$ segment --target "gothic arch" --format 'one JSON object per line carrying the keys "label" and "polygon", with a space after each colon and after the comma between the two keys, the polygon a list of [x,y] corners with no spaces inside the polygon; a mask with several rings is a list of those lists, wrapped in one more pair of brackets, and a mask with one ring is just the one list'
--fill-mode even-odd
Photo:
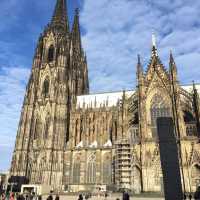
{"label": "gothic arch", "polygon": [[55,48],[53,44],[51,44],[48,49],[48,54],[47,59],[48,63],[52,62],[54,60],[55,54]]}
{"label": "gothic arch", "polygon": [[47,113],[46,118],[45,116],[45,121],[44,132],[43,137],[44,139],[48,139],[49,135],[49,133],[51,122],[51,117],[50,113]]}
{"label": "gothic arch", "polygon": [[132,172],[131,181],[131,185],[133,185],[134,192],[138,194],[139,193],[141,192],[142,188],[142,172],[140,167],[138,167],[140,166],[136,164],[132,166]]}
{"label": "gothic arch", "polygon": [[77,154],[74,154],[73,166],[72,171],[72,180],[74,184],[80,184],[80,170],[81,166],[80,161],[81,159],[80,158],[81,154],[79,153],[75,153]]}
{"label": "gothic arch", "polygon": [[191,181],[190,180],[192,187],[196,189],[196,188],[200,183],[200,162],[195,162],[191,167],[190,171],[190,175]]}
{"label": "gothic arch", "polygon": [[110,152],[105,152],[104,154],[103,152],[102,161],[102,178],[103,184],[110,184],[112,180],[112,160]]}
{"label": "gothic arch", "polygon": [[41,116],[37,115],[35,122],[34,129],[34,137],[33,135],[34,139],[35,140],[41,138],[42,132],[42,121]]}
{"label": "gothic arch", "polygon": [[87,164],[87,183],[92,184],[96,183],[96,152],[93,152],[88,155]]}
{"label": "gothic arch", "polygon": [[77,139],[78,135],[78,130],[79,120],[77,119],[75,119],[75,125],[74,129],[75,127],[74,136],[74,145],[75,147],[78,143],[78,137]]}
{"label": "gothic arch", "polygon": [[42,93],[45,98],[49,97],[50,91],[50,80],[48,76],[46,77],[45,78],[43,82],[42,89]]}
{"label": "gothic arch", "polygon": [[148,132],[151,132],[151,137],[157,137],[157,133],[156,120],[158,117],[168,117],[172,116],[171,106],[171,103],[169,95],[167,95],[165,91],[160,88],[158,89],[152,90],[151,94],[150,92],[149,94],[146,102],[147,118],[147,124],[149,125],[148,130],[149,128]]}

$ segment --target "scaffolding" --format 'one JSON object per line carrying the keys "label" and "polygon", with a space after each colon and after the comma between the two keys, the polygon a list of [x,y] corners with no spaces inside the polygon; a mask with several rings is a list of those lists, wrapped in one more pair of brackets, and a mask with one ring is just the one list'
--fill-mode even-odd
{"label": "scaffolding", "polygon": [[130,143],[128,139],[121,139],[115,143],[115,178],[116,186],[118,190],[123,189],[130,189],[131,187],[131,147]]}

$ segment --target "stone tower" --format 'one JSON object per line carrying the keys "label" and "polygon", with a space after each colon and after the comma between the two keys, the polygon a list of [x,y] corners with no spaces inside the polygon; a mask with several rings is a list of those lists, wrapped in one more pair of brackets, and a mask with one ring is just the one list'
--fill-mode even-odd
{"label": "stone tower", "polygon": [[81,41],[78,9],[75,14],[74,22],[71,32],[69,25],[67,13],[66,0],[57,0],[55,10],[51,21],[40,36],[38,42],[35,52],[30,78],[27,86],[19,124],[14,152],[11,167],[11,175],[20,176],[25,176],[34,184],[45,184],[55,186],[62,186],[63,172],[63,161],[64,151],[69,139],[69,127],[71,106],[77,95],[88,94],[89,88],[87,62],[85,54],[82,48]]}

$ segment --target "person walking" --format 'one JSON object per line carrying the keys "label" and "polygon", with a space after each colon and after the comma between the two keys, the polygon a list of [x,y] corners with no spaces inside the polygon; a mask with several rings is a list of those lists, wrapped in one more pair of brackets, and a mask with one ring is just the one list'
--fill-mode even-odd
{"label": "person walking", "polygon": [[6,200],[6,196],[5,193],[2,193],[1,198],[1,200]]}
{"label": "person walking", "polygon": [[47,200],[53,200],[52,191],[49,196],[48,195]]}
{"label": "person walking", "polygon": [[80,194],[78,200],[83,200],[83,196],[84,195]]}
{"label": "person walking", "polygon": [[14,195],[14,193],[11,193],[10,196],[9,200],[15,200]]}
{"label": "person walking", "polygon": [[195,193],[194,194],[194,199],[196,200],[200,200],[200,187],[199,185]]}
{"label": "person walking", "polygon": [[130,197],[128,193],[127,192],[123,192],[123,198],[121,199],[126,200],[130,200]]}
{"label": "person walking", "polygon": [[60,200],[60,198],[58,194],[57,194],[55,198],[55,200]]}

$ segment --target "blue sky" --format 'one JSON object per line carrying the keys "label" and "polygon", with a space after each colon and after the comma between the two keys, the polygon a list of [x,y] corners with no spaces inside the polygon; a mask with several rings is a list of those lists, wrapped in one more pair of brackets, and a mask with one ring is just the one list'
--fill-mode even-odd
{"label": "blue sky", "polygon": [[[73,17],[73,12],[76,7],[80,7],[80,14],[83,46],[87,53],[88,59],[90,82],[91,91],[94,92],[119,90],[124,89],[133,89],[135,85],[135,71],[137,54],[140,53],[144,64],[148,63],[151,50],[151,36],[153,31],[157,34],[158,51],[163,63],[168,67],[169,50],[173,50],[178,69],[180,82],[184,84],[191,83],[192,79],[200,83],[200,1],[176,0],[98,0],[68,0],[68,10],[71,22]],[[9,167],[15,139],[25,88],[31,67],[34,50],[38,38],[44,27],[50,21],[56,0],[0,0],[0,6],[1,10],[0,15],[0,108],[0,171],[8,170]]]}

